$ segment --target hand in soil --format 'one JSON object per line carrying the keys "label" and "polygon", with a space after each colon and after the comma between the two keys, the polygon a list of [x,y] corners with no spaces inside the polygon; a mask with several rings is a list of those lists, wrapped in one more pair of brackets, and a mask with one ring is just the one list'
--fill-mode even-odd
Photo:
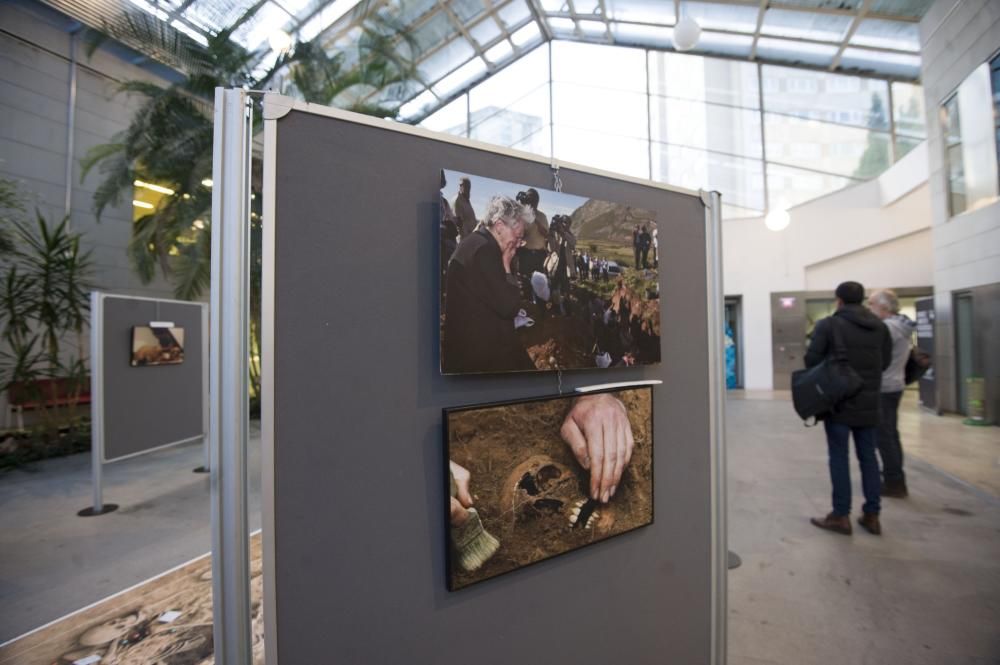
{"label": "hand in soil", "polygon": [[565,418],[559,433],[569,446],[580,465],[591,472],[590,487],[590,497],[606,504],[616,492],[623,471],[631,459],[634,444],[634,440],[626,409],[621,401],[607,394],[581,396],[577,399]]}
{"label": "hand in soil", "polygon": [[469,517],[468,508],[472,507],[473,503],[473,499],[469,489],[471,475],[469,471],[463,467],[455,463],[450,461],[450,470],[457,489],[457,497],[451,497],[450,510],[450,521],[452,526],[461,526]]}

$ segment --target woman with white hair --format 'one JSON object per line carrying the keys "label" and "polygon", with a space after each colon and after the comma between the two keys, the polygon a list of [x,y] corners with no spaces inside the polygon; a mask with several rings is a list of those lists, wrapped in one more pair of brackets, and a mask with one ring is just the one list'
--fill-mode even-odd
{"label": "woman with white hair", "polygon": [[511,272],[511,264],[524,235],[526,223],[533,218],[533,212],[507,196],[494,196],[489,203],[484,220],[475,231],[462,239],[448,264],[445,278],[444,309],[441,367],[445,374],[533,370],[534,366],[524,347],[516,337],[514,321],[521,306],[520,286],[517,276]]}
{"label": "woman with white hair", "polygon": [[880,318],[889,330],[892,343],[892,357],[890,365],[883,373],[881,387],[881,420],[877,435],[877,444],[882,463],[883,486],[881,494],[888,497],[905,498],[908,494],[903,465],[903,453],[898,427],[898,410],[905,386],[905,367],[910,354],[912,336],[916,326],[914,322],[900,312],[898,297],[892,290],[884,289],[873,292],[868,301],[869,308]]}

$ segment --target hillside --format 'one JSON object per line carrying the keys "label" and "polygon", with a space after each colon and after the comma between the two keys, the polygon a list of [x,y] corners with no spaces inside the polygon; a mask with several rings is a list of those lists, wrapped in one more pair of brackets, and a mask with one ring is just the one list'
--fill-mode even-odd
{"label": "hillside", "polygon": [[655,223],[655,215],[650,211],[626,205],[594,199],[590,199],[572,213],[572,229],[578,241],[597,240],[606,240],[623,243],[627,248],[632,246],[632,231],[636,225],[647,225],[647,229],[651,229],[649,223]]}

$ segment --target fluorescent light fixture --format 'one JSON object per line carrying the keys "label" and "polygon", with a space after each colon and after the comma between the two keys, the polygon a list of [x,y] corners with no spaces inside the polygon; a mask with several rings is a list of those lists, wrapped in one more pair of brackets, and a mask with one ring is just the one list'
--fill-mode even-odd
{"label": "fluorescent light fixture", "polygon": [[540,29],[536,21],[532,21],[511,35],[511,40],[515,46],[522,47],[533,41],[541,35]]}
{"label": "fluorescent light fixture", "polygon": [[165,22],[169,17],[168,13],[152,5],[144,0],[128,0],[131,4]]}
{"label": "fluorescent light fixture", "polygon": [[433,86],[435,93],[440,97],[446,97],[451,93],[473,80],[478,78],[487,71],[486,63],[481,59],[476,57],[460,67]]}
{"label": "fluorescent light fixture", "polygon": [[206,178],[201,181],[201,185],[207,188],[209,188],[213,187],[213,183],[212,179],[208,178]]}
{"label": "fluorescent light fixture", "polygon": [[512,54],[513,48],[510,43],[506,39],[501,41],[489,49],[484,53],[485,57],[491,62],[496,63],[503,61]]}
{"label": "fluorescent light fixture", "polygon": [[606,31],[606,26],[603,21],[593,20],[579,20],[579,26],[582,32],[586,35],[592,36],[604,34]]}
{"label": "fluorescent light fixture", "polygon": [[155,184],[145,182],[137,179],[133,182],[134,186],[147,189],[167,195],[175,195],[175,190]]}
{"label": "fluorescent light fixture", "polygon": [[359,4],[360,0],[334,0],[299,29],[300,40],[309,41],[322,32]]}
{"label": "fluorescent light fixture", "polygon": [[145,209],[154,209],[154,205],[146,202],[137,200],[133,200],[132,204],[135,207]]}

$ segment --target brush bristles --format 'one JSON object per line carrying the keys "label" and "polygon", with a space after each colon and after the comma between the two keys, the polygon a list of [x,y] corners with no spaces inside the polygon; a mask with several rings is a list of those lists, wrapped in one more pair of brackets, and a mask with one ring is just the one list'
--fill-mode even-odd
{"label": "brush bristles", "polygon": [[459,564],[466,571],[475,571],[489,560],[497,551],[500,545],[499,541],[485,530],[478,512],[473,508],[468,509],[469,519],[461,527],[453,528],[453,538],[458,554]]}

